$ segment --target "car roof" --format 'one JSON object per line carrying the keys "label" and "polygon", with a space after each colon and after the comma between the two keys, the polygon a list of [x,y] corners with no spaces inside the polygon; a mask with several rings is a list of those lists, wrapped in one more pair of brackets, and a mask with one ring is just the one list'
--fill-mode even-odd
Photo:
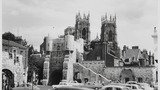
{"label": "car roof", "polygon": [[63,89],[72,90],[95,90],[93,89],[81,87],[68,86],[61,86],[54,89],[57,90],[62,90],[60,89],[65,90]]}
{"label": "car roof", "polygon": [[137,83],[137,81],[129,81],[126,83]]}
{"label": "car roof", "polygon": [[127,84],[125,85],[132,86],[138,86],[140,85],[134,84]]}
{"label": "car roof", "polygon": [[102,88],[111,87],[115,87],[122,88],[126,88],[124,86],[120,85],[105,85],[107,86],[103,86]]}

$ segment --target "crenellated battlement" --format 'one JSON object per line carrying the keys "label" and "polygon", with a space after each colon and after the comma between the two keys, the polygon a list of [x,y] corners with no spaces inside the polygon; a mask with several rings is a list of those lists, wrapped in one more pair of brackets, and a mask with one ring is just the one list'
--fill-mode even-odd
{"label": "crenellated battlement", "polygon": [[111,14],[108,20],[107,14],[107,12],[105,15],[101,17],[101,22],[102,24],[107,23],[116,23],[116,14],[115,16],[111,16]]}

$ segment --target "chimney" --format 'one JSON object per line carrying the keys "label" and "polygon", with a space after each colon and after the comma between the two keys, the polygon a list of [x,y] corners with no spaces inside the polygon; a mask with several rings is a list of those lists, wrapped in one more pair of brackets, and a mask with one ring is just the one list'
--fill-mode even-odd
{"label": "chimney", "polygon": [[126,45],[124,45],[123,48],[122,52],[122,56],[125,57],[126,53],[127,48],[128,49]]}
{"label": "chimney", "polygon": [[139,49],[139,47],[137,46],[132,46],[132,49]]}

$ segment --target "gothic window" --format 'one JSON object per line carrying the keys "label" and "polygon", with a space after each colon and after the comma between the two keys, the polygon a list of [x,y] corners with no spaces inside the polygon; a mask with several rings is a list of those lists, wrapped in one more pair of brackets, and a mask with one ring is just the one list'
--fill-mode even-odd
{"label": "gothic window", "polygon": [[109,36],[108,34],[109,41],[112,41],[113,35],[112,36],[112,31],[109,31]]}
{"label": "gothic window", "polygon": [[85,28],[82,30],[82,38],[85,39],[86,39],[86,36],[87,32]]}
{"label": "gothic window", "polygon": [[60,50],[60,46],[58,44],[57,49],[58,50]]}

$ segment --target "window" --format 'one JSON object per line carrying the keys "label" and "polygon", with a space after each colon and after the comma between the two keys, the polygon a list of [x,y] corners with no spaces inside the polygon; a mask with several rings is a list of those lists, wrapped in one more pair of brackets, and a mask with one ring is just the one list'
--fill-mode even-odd
{"label": "window", "polygon": [[16,52],[16,50],[14,50],[14,55]]}
{"label": "window", "polygon": [[125,78],[125,82],[128,82],[129,80],[129,78]]}
{"label": "window", "polygon": [[129,59],[125,59],[125,62],[129,62]]}
{"label": "window", "polygon": [[138,79],[138,82],[142,82],[142,78],[140,76]]}
{"label": "window", "polygon": [[104,90],[113,90],[112,87],[108,87]]}
{"label": "window", "polygon": [[21,56],[23,53],[23,51],[20,51]]}
{"label": "window", "polygon": [[137,87],[136,86],[132,86],[132,89],[137,89]]}
{"label": "window", "polygon": [[123,90],[120,88],[115,88],[115,90]]}
{"label": "window", "polygon": [[113,36],[112,35],[112,31],[109,31],[109,38],[108,36],[109,40],[107,41],[112,41]]}
{"label": "window", "polygon": [[5,52],[9,51],[7,50],[9,49],[5,49]]}
{"label": "window", "polygon": [[97,60],[100,60],[100,56],[97,56]]}
{"label": "window", "polygon": [[9,59],[12,59],[12,53],[9,53]]}

